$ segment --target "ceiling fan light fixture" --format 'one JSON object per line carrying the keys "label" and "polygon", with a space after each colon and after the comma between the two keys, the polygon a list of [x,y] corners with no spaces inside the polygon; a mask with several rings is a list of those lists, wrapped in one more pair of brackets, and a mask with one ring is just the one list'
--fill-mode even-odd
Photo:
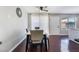
{"label": "ceiling fan light fixture", "polygon": [[43,7],[41,5],[40,10],[43,10]]}
{"label": "ceiling fan light fixture", "polygon": [[48,12],[47,7],[48,6],[40,6],[36,8],[39,8],[40,12]]}

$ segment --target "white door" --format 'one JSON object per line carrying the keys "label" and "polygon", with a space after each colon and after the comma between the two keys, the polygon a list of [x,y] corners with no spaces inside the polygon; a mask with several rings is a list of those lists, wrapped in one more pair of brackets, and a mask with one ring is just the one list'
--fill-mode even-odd
{"label": "white door", "polygon": [[50,35],[59,35],[60,33],[60,25],[59,16],[51,15],[50,16]]}

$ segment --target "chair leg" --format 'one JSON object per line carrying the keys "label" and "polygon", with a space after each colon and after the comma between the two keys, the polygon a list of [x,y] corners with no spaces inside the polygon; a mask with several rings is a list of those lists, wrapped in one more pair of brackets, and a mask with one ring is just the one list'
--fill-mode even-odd
{"label": "chair leg", "polygon": [[26,53],[28,49],[28,43],[26,41]]}
{"label": "chair leg", "polygon": [[45,49],[47,53],[47,45],[46,36],[45,38]]}
{"label": "chair leg", "polygon": [[42,44],[40,44],[40,50],[42,53]]}
{"label": "chair leg", "polygon": [[29,35],[27,35],[26,44],[26,51],[25,49],[26,53],[28,49],[28,45],[29,41],[28,43],[29,39]]}

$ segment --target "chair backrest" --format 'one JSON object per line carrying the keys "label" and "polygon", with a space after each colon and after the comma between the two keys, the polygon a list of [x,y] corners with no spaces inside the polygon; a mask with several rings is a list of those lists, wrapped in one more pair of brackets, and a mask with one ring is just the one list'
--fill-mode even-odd
{"label": "chair backrest", "polygon": [[43,38],[43,30],[31,30],[31,37],[32,43],[40,43]]}

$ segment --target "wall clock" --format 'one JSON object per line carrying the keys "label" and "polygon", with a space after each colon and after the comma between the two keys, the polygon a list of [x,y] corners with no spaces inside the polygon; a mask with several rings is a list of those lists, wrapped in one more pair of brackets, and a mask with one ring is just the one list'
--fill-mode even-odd
{"label": "wall clock", "polygon": [[20,7],[16,8],[16,13],[18,17],[22,17],[22,12],[20,8],[18,8]]}

